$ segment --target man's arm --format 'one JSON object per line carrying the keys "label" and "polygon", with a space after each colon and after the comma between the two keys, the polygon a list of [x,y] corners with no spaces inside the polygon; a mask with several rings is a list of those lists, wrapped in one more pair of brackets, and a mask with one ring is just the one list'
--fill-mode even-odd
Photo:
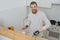
{"label": "man's arm", "polygon": [[45,24],[39,31],[41,32],[45,30],[51,26],[50,22],[46,16],[44,13],[42,18]]}
{"label": "man's arm", "polygon": [[29,27],[28,26],[28,25],[25,26],[21,29],[24,30]]}
{"label": "man's arm", "polygon": [[51,26],[50,22],[47,18],[45,14],[44,15],[43,13],[42,18],[45,24],[41,29],[37,30],[32,34],[36,36],[39,34],[39,33],[44,31]]}
{"label": "man's arm", "polygon": [[27,28],[28,28],[28,27],[30,24],[30,17],[28,15],[27,21],[22,29],[23,30]]}

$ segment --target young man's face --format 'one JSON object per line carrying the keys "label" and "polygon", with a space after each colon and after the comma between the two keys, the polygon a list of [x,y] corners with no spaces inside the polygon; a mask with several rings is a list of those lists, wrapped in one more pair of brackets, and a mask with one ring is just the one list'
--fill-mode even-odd
{"label": "young man's face", "polygon": [[33,14],[34,12],[34,15],[37,11],[37,5],[35,4],[31,4],[30,7],[32,11]]}

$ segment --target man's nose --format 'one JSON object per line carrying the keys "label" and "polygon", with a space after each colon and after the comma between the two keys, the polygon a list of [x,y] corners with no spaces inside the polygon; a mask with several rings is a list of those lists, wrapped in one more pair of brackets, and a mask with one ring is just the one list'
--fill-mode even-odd
{"label": "man's nose", "polygon": [[34,9],[36,8],[31,8]]}

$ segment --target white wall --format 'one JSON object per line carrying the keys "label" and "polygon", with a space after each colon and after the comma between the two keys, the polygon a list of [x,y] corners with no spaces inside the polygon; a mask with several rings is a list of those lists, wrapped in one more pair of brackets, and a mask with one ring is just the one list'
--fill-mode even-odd
{"label": "white wall", "polygon": [[[26,16],[26,4],[25,0],[2,0],[4,1],[0,0],[1,4],[0,5],[1,5],[0,10],[0,22],[3,23],[3,25],[6,27],[8,27],[12,25],[16,28],[15,29],[21,30],[20,29],[20,28],[23,24],[23,20]],[[16,3],[16,1],[17,1],[17,2]],[[2,3],[3,3],[3,4],[2,5]],[[18,5],[19,5],[19,6],[18,7]],[[3,22],[1,22],[1,21],[2,21]]]}

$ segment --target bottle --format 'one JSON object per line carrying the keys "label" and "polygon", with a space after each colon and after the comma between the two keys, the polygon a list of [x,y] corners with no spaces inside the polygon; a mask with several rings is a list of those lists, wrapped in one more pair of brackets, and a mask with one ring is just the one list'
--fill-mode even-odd
{"label": "bottle", "polygon": [[7,28],[10,30],[14,30],[14,26],[11,26]]}

